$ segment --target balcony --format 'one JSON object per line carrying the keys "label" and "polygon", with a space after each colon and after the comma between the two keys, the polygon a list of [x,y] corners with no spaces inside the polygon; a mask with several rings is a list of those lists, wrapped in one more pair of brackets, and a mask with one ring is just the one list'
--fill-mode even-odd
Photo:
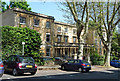
{"label": "balcony", "polygon": [[57,47],[78,47],[78,43],[71,43],[59,42],[55,42],[54,46]]}

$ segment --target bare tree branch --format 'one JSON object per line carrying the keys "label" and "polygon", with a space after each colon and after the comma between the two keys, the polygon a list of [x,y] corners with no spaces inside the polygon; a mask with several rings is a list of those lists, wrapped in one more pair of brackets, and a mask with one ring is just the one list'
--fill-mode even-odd
{"label": "bare tree branch", "polygon": [[67,0],[66,1],[67,3],[73,16],[74,19],[77,23],[78,19],[78,18],[71,5],[69,1]]}
{"label": "bare tree branch", "polygon": [[94,1],[92,4],[94,13],[95,21],[96,23],[96,12],[95,14],[96,11],[94,5],[95,7],[94,3]]}
{"label": "bare tree branch", "polygon": [[109,23],[109,0],[107,3],[107,26]]}
{"label": "bare tree branch", "polygon": [[110,23],[111,21],[111,24],[116,14],[120,7],[120,4],[116,10],[115,12],[115,9],[116,3],[115,1],[113,12],[111,19]]}
{"label": "bare tree branch", "polygon": [[118,22],[117,20],[114,25],[116,28],[116,25],[120,22],[120,18],[119,17]]}
{"label": "bare tree branch", "polygon": [[85,11],[86,5],[87,7],[87,3],[86,1],[83,9],[82,18],[81,20],[83,21]]}
{"label": "bare tree branch", "polygon": [[73,9],[77,17],[78,17],[75,4],[75,0],[71,3],[73,3]]}
{"label": "bare tree branch", "polygon": [[92,17],[94,16],[89,15],[90,19],[91,17],[93,21],[96,22],[96,20]]}
{"label": "bare tree branch", "polygon": [[85,39],[86,38],[88,33],[88,29],[89,19],[89,11],[88,4],[88,0],[86,3],[86,20],[85,27],[85,31],[83,35]]}

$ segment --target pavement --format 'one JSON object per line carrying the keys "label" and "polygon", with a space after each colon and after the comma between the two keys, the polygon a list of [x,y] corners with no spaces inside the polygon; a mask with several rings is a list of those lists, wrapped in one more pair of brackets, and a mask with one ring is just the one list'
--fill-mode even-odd
{"label": "pavement", "polygon": [[[91,66],[91,71],[99,71],[111,69],[117,69],[113,67],[112,66],[108,67],[106,67],[98,65],[95,65]],[[37,69],[40,70],[57,70],[61,68],[61,66],[57,65],[53,65],[55,66],[38,66]]]}

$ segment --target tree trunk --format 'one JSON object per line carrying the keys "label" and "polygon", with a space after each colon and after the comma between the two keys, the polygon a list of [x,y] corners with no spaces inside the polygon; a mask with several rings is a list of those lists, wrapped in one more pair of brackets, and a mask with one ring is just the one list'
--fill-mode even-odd
{"label": "tree trunk", "polygon": [[112,36],[110,36],[110,40],[108,44],[108,48],[106,50],[106,57],[104,66],[108,66],[109,68],[110,64],[110,58],[111,48]]}
{"label": "tree trunk", "polygon": [[78,54],[77,58],[82,60],[83,56],[84,43],[84,40],[81,40],[81,43],[79,38],[78,45],[79,45]]}
{"label": "tree trunk", "polygon": [[109,68],[110,64],[110,49],[112,48],[106,50],[106,57],[104,66],[108,66]]}

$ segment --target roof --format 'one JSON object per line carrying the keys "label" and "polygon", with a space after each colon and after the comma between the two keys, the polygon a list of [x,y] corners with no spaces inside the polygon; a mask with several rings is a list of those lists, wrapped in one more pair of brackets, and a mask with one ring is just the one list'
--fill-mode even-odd
{"label": "roof", "polygon": [[70,24],[62,22],[56,21],[55,20],[55,24],[58,24],[67,26],[76,27],[75,25]]}
{"label": "roof", "polygon": [[10,10],[12,10],[16,12],[27,13],[25,14],[35,15],[36,16],[45,18],[55,20],[53,16],[50,16],[38,13],[30,11],[25,10],[18,8],[10,8]]}

